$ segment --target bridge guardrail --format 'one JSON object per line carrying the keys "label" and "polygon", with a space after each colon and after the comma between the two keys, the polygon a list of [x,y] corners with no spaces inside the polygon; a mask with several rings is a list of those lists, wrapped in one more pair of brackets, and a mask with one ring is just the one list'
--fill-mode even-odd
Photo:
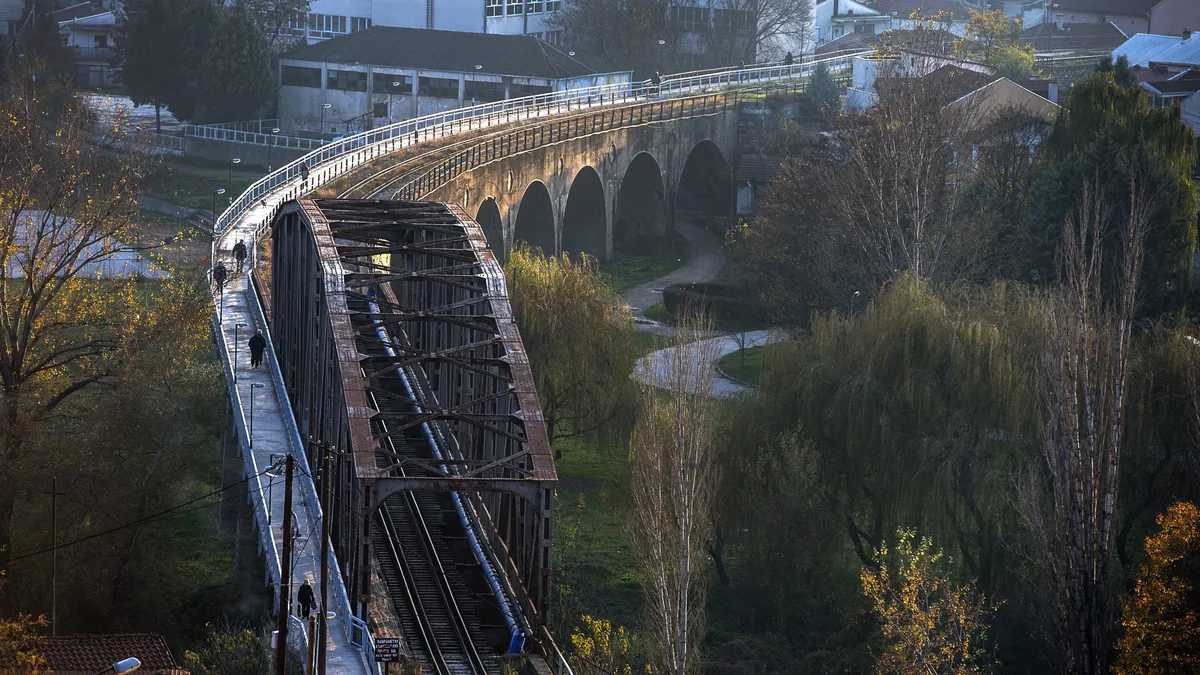
{"label": "bridge guardrail", "polygon": [[825,63],[832,69],[849,67],[853,56],[870,53],[864,51],[830,58],[810,59],[791,65],[771,65],[740,70],[736,68],[682,77],[668,76],[659,87],[646,82],[621,83],[547,93],[460,108],[411,119],[349,136],[340,141],[322,146],[260,179],[250,186],[217,219],[215,233],[220,236],[236,220],[268,194],[300,177],[302,164],[310,170],[334,165],[335,175],[342,175],[379,156],[397,150],[397,142],[410,137],[417,142],[472,129],[478,120],[480,127],[499,124],[572,110],[572,106],[579,107],[619,103],[655,95],[673,95],[714,88],[723,88],[807,76],[820,63]]}

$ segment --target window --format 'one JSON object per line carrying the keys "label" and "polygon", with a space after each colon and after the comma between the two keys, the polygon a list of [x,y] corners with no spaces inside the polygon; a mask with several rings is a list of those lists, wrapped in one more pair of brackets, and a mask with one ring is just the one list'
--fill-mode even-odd
{"label": "window", "polygon": [[543,86],[526,84],[512,84],[510,88],[510,93],[513,98],[518,98],[540,94],[548,93],[552,91],[551,87],[547,86]]}
{"label": "window", "polygon": [[327,70],[326,85],[327,89],[365,92],[367,89],[367,77],[365,72],[331,70]]}
{"label": "window", "polygon": [[832,35],[833,39],[841,38],[843,34],[843,28],[839,26],[832,28]]}
{"label": "window", "polygon": [[533,0],[526,3],[526,13],[530,14],[537,13],[541,13],[543,9],[543,4],[542,0]]}
{"label": "window", "polygon": [[372,24],[371,18],[365,17],[351,17],[350,26],[351,32],[356,32],[368,30]]}
{"label": "window", "polygon": [[503,15],[504,0],[486,0],[485,15],[488,17],[499,16]]}
{"label": "window", "polygon": [[562,30],[558,30],[554,31],[547,31],[544,35],[543,39],[549,44],[557,46],[561,45]]}
{"label": "window", "polygon": [[480,102],[491,102],[504,100],[505,96],[504,82],[494,81],[473,81],[469,80],[465,82],[464,93],[464,99]]}
{"label": "window", "polygon": [[[374,71],[372,81],[372,91],[377,94],[407,95],[411,94],[412,84],[411,77],[402,75],[376,72]],[[399,86],[393,86],[393,83],[399,83]]]}
{"label": "window", "polygon": [[545,12],[555,12],[561,10],[562,0],[546,0],[545,5]]}
{"label": "window", "polygon": [[875,24],[854,24],[854,33],[873,35],[875,31]]}
{"label": "window", "polygon": [[418,95],[439,98],[445,98],[458,99],[458,80],[447,78],[433,78],[421,77],[419,81]]}
{"label": "window", "polygon": [[313,68],[290,66],[286,65],[282,67],[281,78],[281,85],[317,88],[321,88],[321,70],[318,68]]}
{"label": "window", "polygon": [[748,11],[716,9],[713,13],[713,24],[715,29],[719,31],[737,31],[745,29],[752,25],[753,21],[753,13]]}
{"label": "window", "polygon": [[313,37],[326,38],[341,34],[347,33],[346,26],[346,17],[322,14],[310,13],[308,25],[310,33]]}
{"label": "window", "polygon": [[522,13],[525,4],[525,0],[507,0],[507,15],[518,15]]}
{"label": "window", "polygon": [[707,31],[709,26],[709,10],[706,8],[672,6],[672,18],[679,28],[686,32],[700,32]]}
{"label": "window", "polygon": [[94,35],[94,47],[99,48],[108,48],[108,35]]}
{"label": "window", "polygon": [[306,15],[299,13],[295,13],[290,15],[281,28],[281,33],[285,35],[300,36],[304,34],[307,21]]}
{"label": "window", "polygon": [[373,117],[378,118],[385,118],[389,117],[388,112],[388,104],[385,102],[373,103]]}

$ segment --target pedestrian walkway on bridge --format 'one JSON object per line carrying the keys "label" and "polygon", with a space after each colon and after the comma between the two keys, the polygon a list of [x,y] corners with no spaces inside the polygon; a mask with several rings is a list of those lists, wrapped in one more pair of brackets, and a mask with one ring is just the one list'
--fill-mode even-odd
{"label": "pedestrian walkway on bridge", "polygon": [[[290,452],[299,460],[305,449],[294,447],[295,439],[289,430],[286,416],[292,412],[284,410],[273,371],[276,367],[272,350],[269,345],[262,366],[251,368],[248,341],[260,328],[270,337],[250,287],[247,267],[247,274],[233,275],[218,298],[222,306],[218,308],[222,320],[219,332],[227,354],[235,361],[236,386],[248,424],[254,462],[260,471],[272,465],[280,456]],[[289,607],[293,614],[298,614],[296,593],[306,578],[320,595],[320,522],[309,518],[309,511],[317,512],[316,504],[307,504],[302,483],[310,478],[297,470],[294,476],[292,500],[295,529],[304,541],[293,543],[292,589]],[[328,619],[327,673],[368,674],[361,650],[348,642],[344,616],[331,587],[324,611],[333,610],[334,616]],[[277,551],[284,550],[282,529],[285,480],[281,474],[277,477],[263,477],[264,497],[269,505],[271,531]],[[244,239],[249,247],[252,243],[254,218],[242,218],[234,224],[226,243]],[[219,258],[231,271],[236,269],[230,250],[218,251]],[[329,580],[332,588],[334,576],[331,570]],[[297,469],[304,464],[298,460]]]}

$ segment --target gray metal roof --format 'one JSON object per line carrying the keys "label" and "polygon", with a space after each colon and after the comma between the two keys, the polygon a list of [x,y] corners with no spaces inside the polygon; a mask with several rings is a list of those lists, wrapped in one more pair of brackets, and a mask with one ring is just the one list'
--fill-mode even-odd
{"label": "gray metal roof", "polygon": [[394,27],[375,26],[369,29],[334,38],[281,55],[280,59],[328,63],[354,64],[463,73],[476,73],[475,65],[482,65],[481,73],[555,79],[586,76],[604,72],[624,72],[575,58],[534,36],[490,34]]}
{"label": "gray metal roof", "polygon": [[1191,65],[1200,66],[1200,37],[1194,36],[1185,41],[1179,36],[1167,36],[1139,33],[1132,37],[1112,52],[1113,59],[1125,55],[1131,65],[1145,67],[1152,63]]}

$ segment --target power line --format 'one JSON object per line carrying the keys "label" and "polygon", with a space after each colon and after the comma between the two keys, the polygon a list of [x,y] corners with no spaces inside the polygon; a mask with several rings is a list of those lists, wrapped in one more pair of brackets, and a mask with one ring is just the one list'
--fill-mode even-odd
{"label": "power line", "polygon": [[[265,469],[258,474],[245,478],[238,482],[221,487],[216,490],[150,515],[103,531],[82,537],[50,547],[28,552],[10,558],[8,562],[14,562],[50,552],[103,536],[131,527],[146,523],[218,494],[230,489],[244,484],[266,473]],[[197,507],[173,515],[180,515],[209,506],[209,504],[203,504]]]}

